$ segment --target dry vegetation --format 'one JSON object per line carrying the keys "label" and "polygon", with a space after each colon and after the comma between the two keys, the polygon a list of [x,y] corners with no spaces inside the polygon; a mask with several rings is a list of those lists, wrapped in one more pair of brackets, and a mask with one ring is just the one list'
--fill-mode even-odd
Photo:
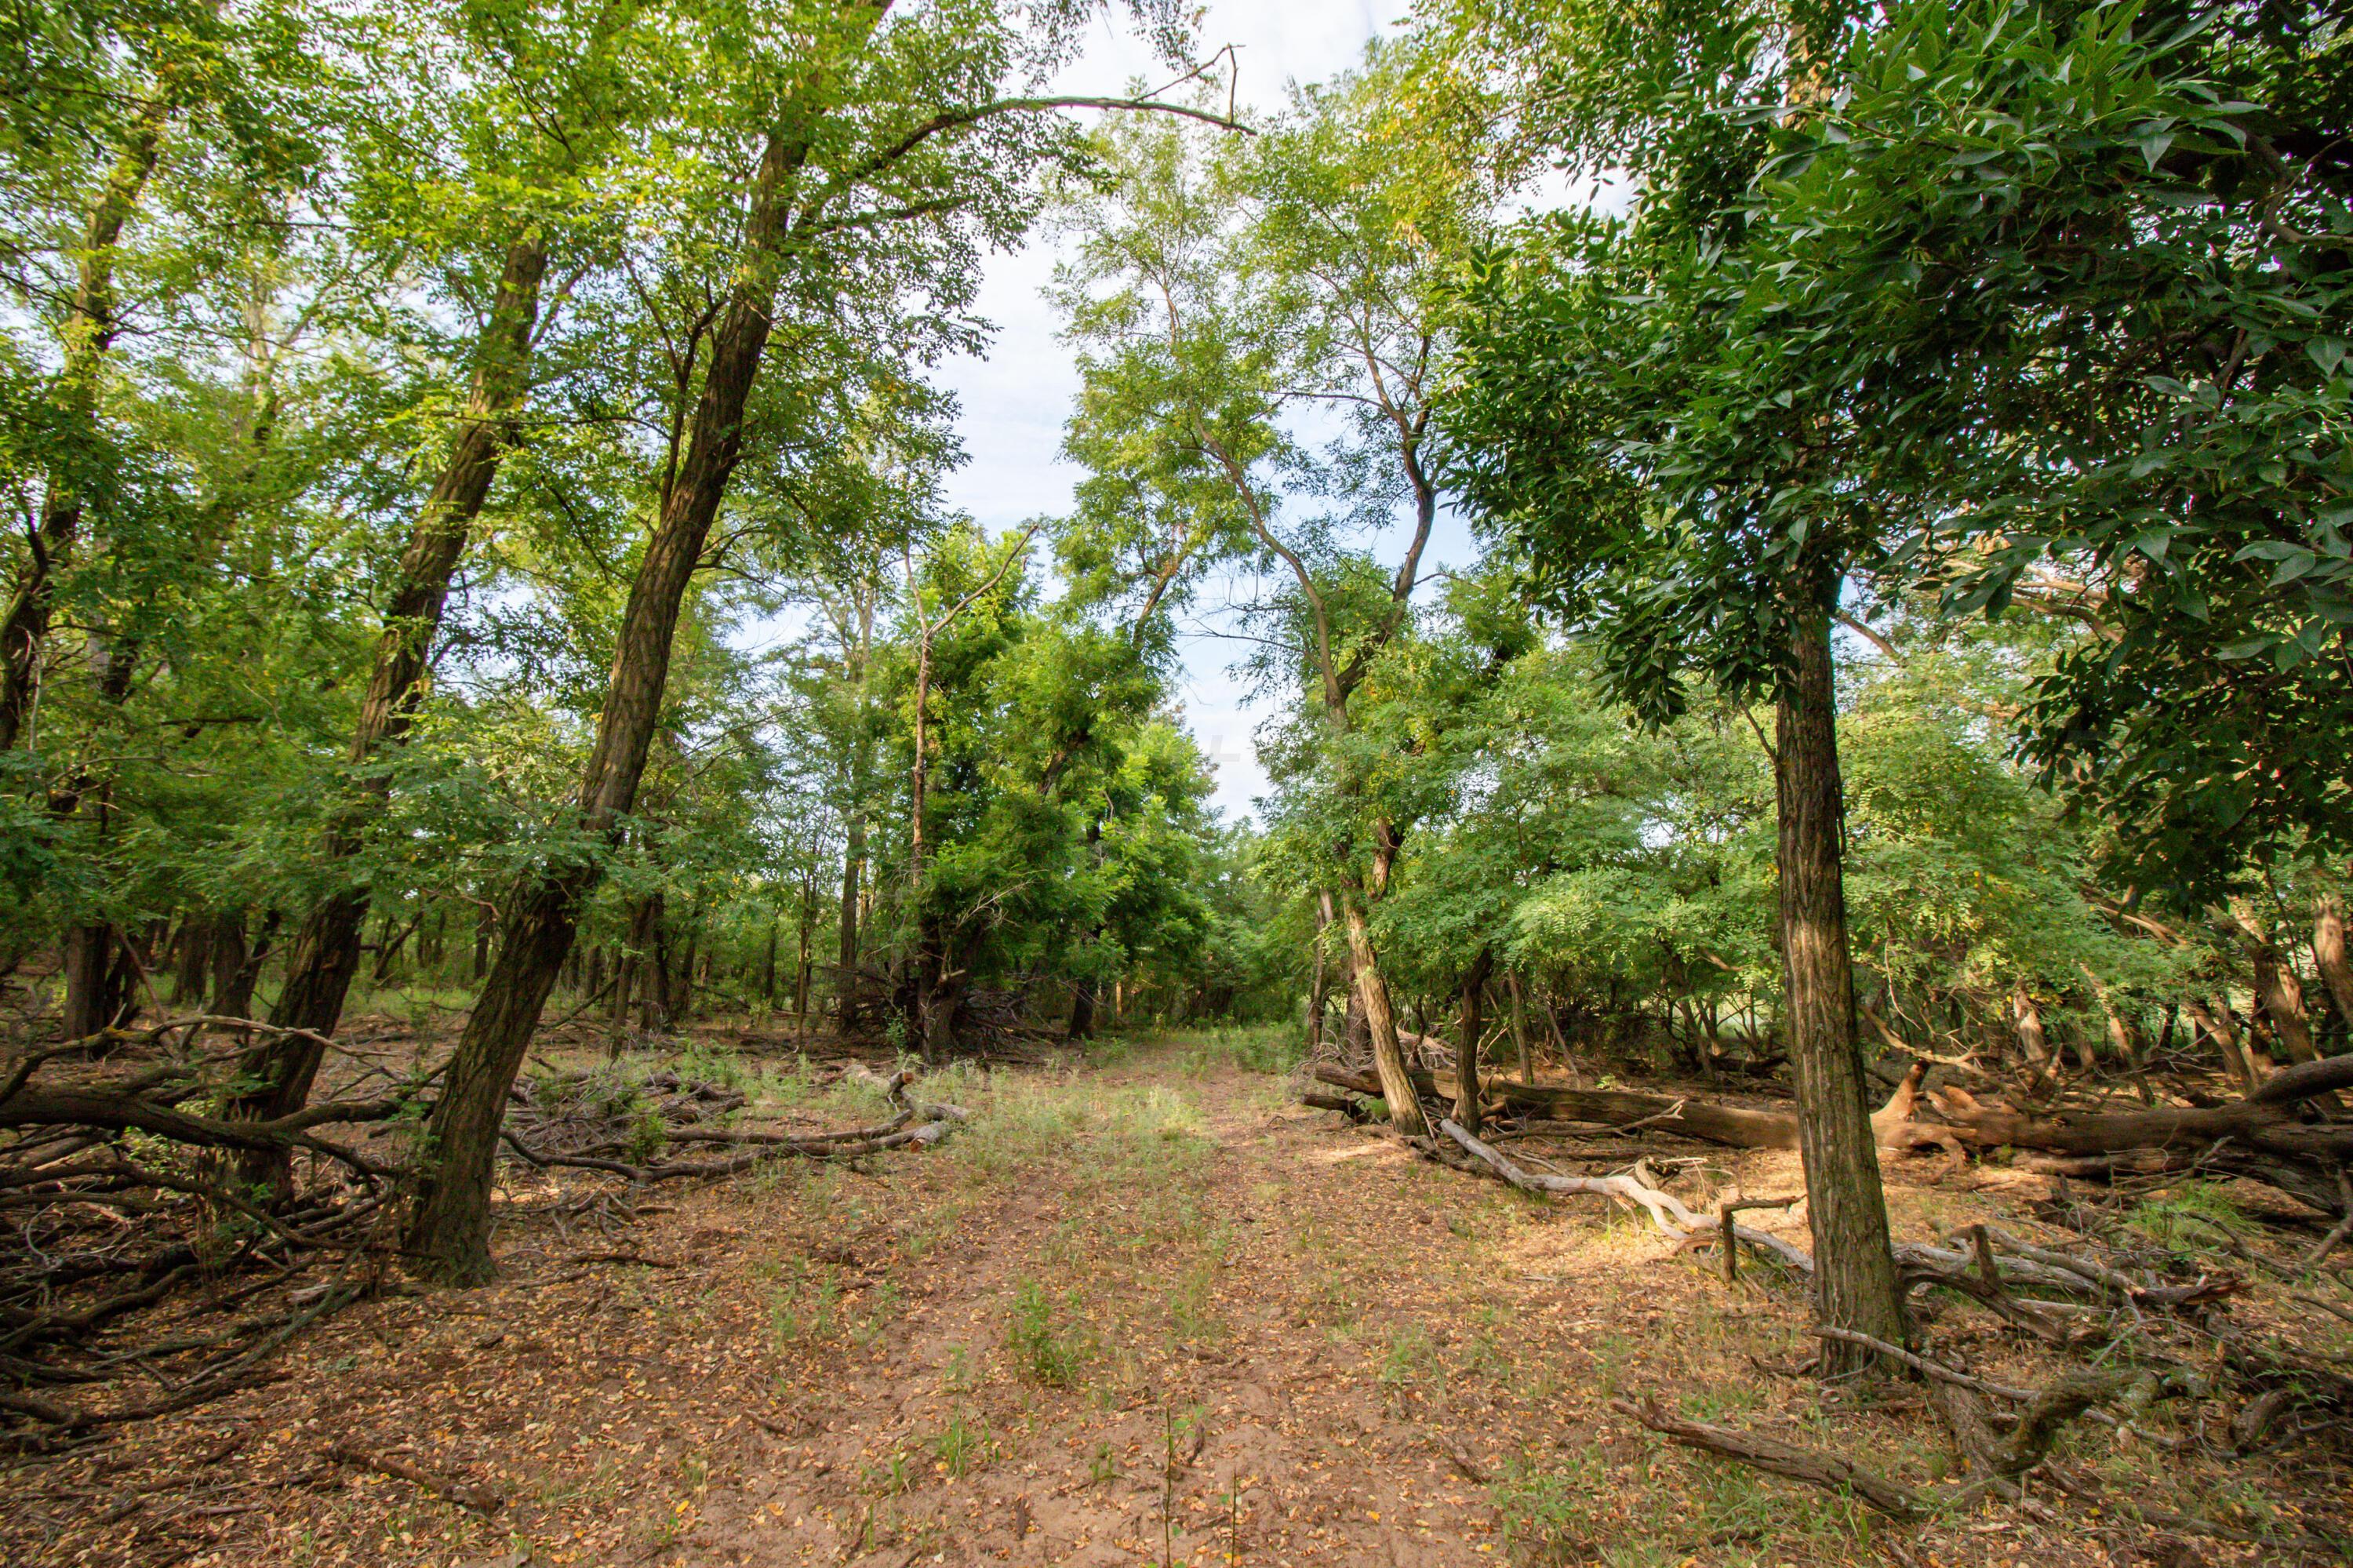
{"label": "dry vegetation", "polygon": [[[385,1275],[375,1292],[290,1344],[260,1381],[205,1406],[93,1435],[24,1444],[12,1460],[1,1556],[25,1564],[102,1563],[2166,1563],[2339,1560],[2348,1536],[2346,1456],[2315,1388],[2300,1383],[2253,1431],[2242,1361],[2279,1346],[2322,1368],[2353,1356],[2353,1295],[2339,1274],[2295,1268],[2314,1240],[2259,1190],[2190,1179],[2117,1198],[2003,1166],[1915,1159],[1890,1171],[1898,1240],[1929,1240],[1984,1221],[2023,1241],[2089,1248],[2140,1269],[2235,1276],[2245,1288],[2194,1313],[2148,1314],[2091,1354],[2118,1370],[2170,1372],[2160,1398],[2067,1428],[2015,1501],[1989,1499],[1895,1526],[1858,1503],[1671,1446],[1628,1409],[1650,1395],[1671,1415],[1780,1436],[1927,1492],[1960,1469],[1916,1383],[1828,1387],[1795,1372],[1810,1344],[1803,1285],[1764,1260],[1726,1287],[1715,1259],[1593,1199],[1542,1200],[1419,1158],[1388,1135],[1296,1104],[1272,1038],[1240,1031],[1102,1045],[1088,1058],[934,1074],[922,1091],[972,1113],[939,1147],[849,1164],[791,1160],[731,1177],[633,1189],[607,1172],[504,1166],[493,1287],[427,1293]],[[731,1033],[628,1067],[745,1096],[733,1126],[798,1133],[879,1120],[880,1089]],[[1994,1383],[2041,1385],[2083,1360],[1955,1299],[1925,1327],[1927,1353]],[[1796,1152],[1677,1150],[1644,1135],[1656,1180],[1700,1210],[1722,1193],[1796,1191]],[[1505,1139],[1522,1162],[1595,1174],[1625,1167],[1627,1149],[1558,1138]],[[597,1058],[550,1047],[538,1069],[549,1082]],[[1743,1219],[1803,1241],[1802,1210]],[[124,1344],[157,1328],[134,1319],[112,1331]]]}

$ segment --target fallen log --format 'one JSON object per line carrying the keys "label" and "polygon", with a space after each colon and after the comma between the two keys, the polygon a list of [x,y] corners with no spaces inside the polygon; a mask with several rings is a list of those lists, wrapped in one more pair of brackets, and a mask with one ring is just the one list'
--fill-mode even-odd
{"label": "fallen log", "polygon": [[[1798,1126],[1795,1117],[1721,1105],[1704,1100],[1612,1090],[1587,1090],[1550,1085],[1530,1086],[1498,1080],[1488,1086],[1489,1097],[1510,1108],[1555,1119],[1591,1123],[1620,1130],[1638,1123],[1703,1140],[1737,1148],[1791,1149],[1798,1147]],[[1382,1090],[1375,1075],[1320,1065],[1314,1075],[1321,1082],[1366,1096],[1378,1097]],[[1429,1070],[1415,1070],[1410,1075],[1419,1092],[1451,1103],[1451,1077],[1443,1082]]]}
{"label": "fallen log", "polygon": [[[1756,1149],[1797,1149],[1799,1127],[1795,1115],[1733,1107],[1684,1096],[1672,1097],[1619,1090],[1586,1090],[1559,1086],[1529,1086],[1498,1080],[1488,1086],[1488,1097],[1514,1110],[1554,1119],[1601,1125],[1615,1132],[1646,1127],[1728,1147]],[[1882,1146],[1905,1147],[1916,1142],[1942,1143],[1941,1132],[1916,1123],[1916,1102],[1926,1066],[1915,1064],[1872,1120]],[[1377,1077],[1325,1065],[1315,1068],[1314,1076],[1323,1083],[1372,1097],[1382,1093]],[[1411,1074],[1418,1091],[1452,1103],[1451,1080],[1418,1069]]]}
{"label": "fallen log", "polygon": [[[2030,1151],[2031,1167],[2083,1176],[2168,1168],[2196,1169],[2264,1181],[2333,1219],[2353,1213],[2337,1173],[2353,1163],[2353,1122],[2306,1121],[2306,1103],[2353,1086],[2353,1053],[2297,1065],[2272,1075],[2248,1096],[2221,1105],[2031,1115],[1978,1099],[1957,1086],[1922,1092],[1926,1063],[1916,1063],[1872,1120],[1882,1150],[1941,1149],[1957,1160],[1968,1150],[2001,1148]],[[1489,1086],[1491,1099],[1525,1114],[1625,1130],[1641,1126],[1735,1148],[1789,1149],[1797,1146],[1797,1118],[1683,1097],[1497,1082]],[[1314,1072],[1319,1081],[1368,1096],[1380,1093],[1373,1077],[1326,1065]],[[1451,1097],[1445,1078],[1419,1069],[1412,1075],[1418,1090],[1435,1098]]]}
{"label": "fallen log", "polygon": [[2068,1168],[2070,1173],[2093,1173],[2098,1161],[2154,1152],[2186,1157],[2221,1174],[2246,1176],[2270,1184],[2324,1213],[2341,1216],[2349,1211],[2337,1173],[2353,1160],[2353,1124],[2304,1121],[2300,1116],[2306,1103],[2353,1086],[2353,1054],[2299,1064],[2274,1074],[2243,1097],[2222,1105],[2033,1116],[1980,1101],[1957,1087],[1933,1092],[1927,1097],[1954,1138],[1973,1147],[2027,1149],[2084,1163]]}

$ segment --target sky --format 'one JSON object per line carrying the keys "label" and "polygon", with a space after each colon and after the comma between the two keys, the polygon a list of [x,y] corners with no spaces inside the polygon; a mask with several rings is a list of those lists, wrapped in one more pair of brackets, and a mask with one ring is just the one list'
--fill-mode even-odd
{"label": "sky", "polygon": [[[997,330],[983,355],[960,357],[943,366],[938,379],[960,397],[959,431],[968,458],[945,486],[949,502],[994,532],[1070,509],[1080,471],[1060,455],[1063,427],[1079,386],[1071,352],[1059,338],[1057,314],[1042,296],[1058,258],[1052,240],[1039,236],[1020,252],[993,256],[987,269],[976,308]],[[1318,82],[1354,66],[1377,30],[1387,31],[1405,11],[1404,0],[1247,0],[1208,5],[1198,32],[1203,56],[1230,43],[1239,61],[1240,102],[1270,109],[1282,103],[1288,82]],[[1251,737],[1265,711],[1250,707],[1248,692],[1229,672],[1246,646],[1216,634],[1222,619],[1211,613],[1188,620],[1179,641],[1184,669],[1177,694],[1194,736],[1218,770],[1217,806],[1233,819],[1246,814],[1267,785]],[[1171,74],[1142,44],[1105,19],[1088,52],[1056,82],[1058,91],[1118,94],[1136,77],[1155,83]],[[1441,535],[1432,554],[1443,560],[1449,540]]]}

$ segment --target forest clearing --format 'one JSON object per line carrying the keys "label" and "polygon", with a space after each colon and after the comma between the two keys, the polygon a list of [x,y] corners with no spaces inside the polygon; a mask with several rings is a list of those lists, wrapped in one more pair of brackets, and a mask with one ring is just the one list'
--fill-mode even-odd
{"label": "forest clearing", "polygon": [[[255,1387],[16,1474],[5,1550],[21,1563],[2232,1563],[2329,1557],[2348,1523],[2343,1461],[2275,1446],[2202,1459],[2171,1423],[2073,1435],[2019,1500],[1895,1526],[1855,1498],[1789,1486],[1672,1447],[1621,1403],[1654,1397],[1693,1420],[1768,1425],[1912,1487],[1951,1472],[1914,1386],[1825,1387],[1796,1373],[1810,1349],[1804,1282],[1765,1258],[1725,1282],[1719,1261],[1609,1203],[1535,1198],[1427,1160],[1339,1115],[1303,1107],[1274,1030],[1224,1028],[1104,1039],[1084,1052],[933,1075],[973,1120],[920,1158],[839,1165],[787,1160],[726,1180],[632,1190],[582,1172],[510,1171],[499,1206],[500,1282],[460,1296],[393,1285],[309,1334]],[[2042,1177],[1987,1166],[1957,1181],[1901,1165],[1887,1188],[1895,1234],[1936,1240],[1983,1222],[2045,1245],[2164,1250],[2254,1277],[2231,1301],[2232,1329],[2253,1345],[2300,1314],[2292,1278],[2226,1250],[2245,1234],[2279,1266],[2294,1260],[2215,1190],[2174,1184],[2075,1231]],[[745,1093],[749,1121],[789,1131],[876,1118],[884,1095],[830,1065],[712,1029],[681,1060],[628,1064]],[[1784,1193],[1801,1184],[1794,1150],[1736,1152],[1681,1141],[1645,1150],[1697,1210],[1720,1192]],[[1936,1351],[1996,1383],[2042,1383],[2070,1358],[1989,1321],[1937,1324]],[[1626,1136],[1537,1132],[1514,1152],[1597,1173],[1622,1166]],[[551,1047],[551,1071],[605,1069],[605,1053]],[[1802,1244],[1802,1216],[1757,1216]]]}
{"label": "forest clearing", "polygon": [[2353,13],[2337,0],[1434,0],[1198,7],[1177,0],[34,0],[0,12],[0,1545],[8,1564],[981,1563],[2341,1563],[2353,1546]]}

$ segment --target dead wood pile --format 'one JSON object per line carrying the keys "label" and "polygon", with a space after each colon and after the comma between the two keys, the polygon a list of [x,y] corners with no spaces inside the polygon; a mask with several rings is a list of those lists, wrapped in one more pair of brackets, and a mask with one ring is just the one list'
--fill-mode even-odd
{"label": "dead wood pile", "polygon": [[[2035,1151],[2061,1179],[2044,1218],[2078,1233],[2084,1245],[2041,1245],[1977,1224],[1936,1243],[1893,1245],[1909,1333],[1902,1345],[1829,1327],[1816,1334],[1875,1351],[1882,1368],[1917,1380],[1954,1445],[1959,1475],[1947,1486],[1913,1486],[1845,1457],[1764,1434],[1685,1418],[1651,1394],[1617,1402],[1616,1408],[1673,1442],[1859,1500],[1891,1519],[1909,1522],[1996,1498],[2037,1509],[2023,1485],[2031,1474],[2119,1518],[2180,1533],[2249,1540],[2228,1523],[2159,1510],[2105,1485],[2094,1468],[2052,1458],[2069,1424],[2088,1419],[2160,1449],[2223,1460],[2308,1439],[2341,1442],[2353,1414],[2353,1381],[2340,1354],[2244,1328],[2232,1314],[2247,1281],[2220,1266],[2196,1270],[2180,1254],[2140,1245],[2105,1205],[2079,1201],[2065,1174],[2108,1176],[2130,1169],[2191,1169],[2257,1178],[2340,1220],[2294,1269],[2235,1245],[2251,1267],[2293,1281],[2353,1235],[2353,1126],[2324,1119],[2314,1105],[2353,1081],[2353,1057],[2334,1057],[2277,1072],[2244,1097],[2223,1105],[2023,1112],[1952,1089],[1924,1091],[1926,1064],[1915,1064],[1873,1120],[1883,1150],[1937,1149],[1953,1158],[2000,1146]],[[1525,1166],[1495,1145],[1524,1131],[1676,1134],[1737,1148],[1794,1147],[1795,1120],[1785,1114],[1678,1097],[1493,1081],[1482,1097],[1504,1131],[1482,1139],[1444,1115],[1451,1086],[1427,1071],[1415,1073],[1436,1138],[1411,1140],[1426,1157],[1546,1196],[1596,1196],[1644,1214],[1682,1250],[1715,1248],[1729,1278],[1743,1249],[1774,1260],[1802,1278],[1815,1267],[1804,1247],[1737,1221],[1743,1208],[1791,1206],[1797,1198],[1685,1202],[1642,1157],[1609,1174],[1577,1175]],[[1933,1337],[1950,1312],[1983,1313],[2062,1366],[2040,1387],[1996,1382],[1968,1369],[1959,1347],[1985,1335],[1965,1327],[1942,1349]],[[1320,1065],[1314,1077],[1355,1095],[1378,1095],[1372,1076]],[[2174,1437],[2158,1429],[2151,1414],[2169,1401],[2183,1412]],[[2342,1544],[2308,1530],[2295,1549],[2326,1552]]]}
{"label": "dead wood pile", "polygon": [[[2274,1074],[2251,1093],[2223,1105],[2068,1109],[2035,1115],[1954,1088],[1923,1089],[1927,1065],[1916,1062],[1873,1121],[1881,1148],[1898,1152],[1936,1149],[1952,1157],[2001,1148],[2030,1151],[2038,1170],[2081,1178],[2194,1169],[2263,1181],[2324,1213],[2341,1218],[2348,1213],[2338,1172],[2353,1160],[2353,1122],[2322,1120],[2314,1105],[2353,1084],[2353,1054],[2297,1065]],[[1797,1147],[1796,1117],[1687,1097],[1498,1081],[1482,1086],[1499,1115],[1543,1118],[1625,1131],[1643,1128],[1735,1148],[1785,1149]],[[1372,1075],[1324,1065],[1314,1069],[1317,1080],[1363,1095],[1378,1095],[1379,1084]],[[1451,1103],[1451,1086],[1427,1070],[1415,1072],[1416,1088],[1432,1100]]]}
{"label": "dead wood pile", "polygon": [[[324,1048],[357,1068],[338,1073],[338,1094],[289,1116],[248,1119],[233,1114],[258,1044],[292,1033],[250,1020],[195,1016],[23,1053],[0,1072],[0,1446],[38,1449],[209,1401],[269,1376],[268,1359],[296,1334],[393,1280],[414,1128],[429,1111],[438,1070],[401,1074],[326,1040]],[[504,1135],[509,1148],[533,1166],[579,1168],[643,1182],[731,1174],[780,1158],[843,1160],[938,1141],[965,1112],[915,1097],[911,1073],[884,1077],[855,1065],[840,1075],[869,1078],[887,1114],[870,1125],[827,1132],[780,1132],[728,1124],[747,1103],[742,1091],[663,1071],[638,1077],[617,1067],[551,1075],[517,1087]]]}

